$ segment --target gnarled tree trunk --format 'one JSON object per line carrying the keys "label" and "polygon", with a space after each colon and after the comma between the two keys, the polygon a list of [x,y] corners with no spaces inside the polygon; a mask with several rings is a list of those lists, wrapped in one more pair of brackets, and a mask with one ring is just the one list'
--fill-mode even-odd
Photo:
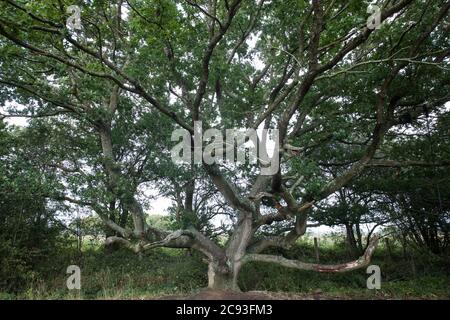
{"label": "gnarled tree trunk", "polygon": [[237,274],[235,274],[229,270],[228,266],[224,265],[220,265],[216,262],[210,262],[208,265],[208,288],[216,290],[225,290],[240,291],[239,287],[237,283]]}

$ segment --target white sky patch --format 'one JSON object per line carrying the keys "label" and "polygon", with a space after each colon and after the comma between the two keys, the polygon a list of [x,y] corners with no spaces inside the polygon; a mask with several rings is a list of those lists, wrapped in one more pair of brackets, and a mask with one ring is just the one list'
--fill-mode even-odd
{"label": "white sky patch", "polygon": [[130,10],[127,5],[123,4],[121,10],[121,16],[122,20],[126,21],[126,19],[127,21],[129,16]]}
{"label": "white sky patch", "polygon": [[[0,106],[0,114],[4,114],[5,115],[9,114],[8,111],[10,109],[15,109],[18,111],[22,111],[25,107],[22,105],[13,101],[7,101],[4,105]],[[20,117],[16,116],[18,117],[7,117],[3,120],[9,125],[13,125],[23,127],[27,126],[29,118],[25,117]]]}
{"label": "white sky patch", "polygon": [[11,118],[6,118],[5,121],[7,124],[12,125],[23,127],[25,127],[28,125],[28,121],[29,119],[25,117],[9,117]]}
{"label": "white sky patch", "polygon": [[332,227],[321,225],[322,226],[314,227],[310,227],[307,229],[309,234],[316,237],[320,239],[320,237],[326,234],[328,234],[332,232],[337,232],[335,231],[339,230],[339,227]]}
{"label": "white sky patch", "polygon": [[174,203],[171,199],[160,194],[160,192],[157,187],[153,184],[149,183],[145,183],[140,185],[137,192],[147,199],[152,199],[149,201],[150,207],[147,213],[151,215],[155,214],[156,215],[168,215],[168,208]]}
{"label": "white sky patch", "polygon": [[[252,51],[256,46],[257,41],[259,40],[262,33],[263,32],[259,32],[256,34],[252,34],[248,39],[246,42],[249,47],[250,51]],[[257,70],[259,71],[263,70],[265,66],[264,62],[260,59],[259,53],[256,53],[254,57],[251,61],[252,66]]]}

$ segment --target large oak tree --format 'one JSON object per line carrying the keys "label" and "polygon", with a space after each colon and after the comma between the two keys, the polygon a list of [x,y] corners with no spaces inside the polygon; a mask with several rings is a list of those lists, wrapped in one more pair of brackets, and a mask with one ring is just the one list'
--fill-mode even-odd
{"label": "large oak tree", "polygon": [[[8,106],[1,117],[26,116],[49,128],[52,157],[46,162],[58,175],[65,188],[47,195],[52,199],[92,208],[114,233],[107,242],[121,244],[137,252],[159,247],[192,248],[203,253],[209,265],[209,287],[237,289],[238,272],[247,261],[273,262],[288,267],[325,272],[343,272],[366,266],[376,245],[376,236],[358,260],[338,265],[317,265],[263,253],[269,247],[288,247],[306,232],[309,212],[317,205],[326,201],[369,167],[392,164],[403,159],[390,159],[389,150],[379,153],[387,134],[392,140],[399,129],[424,115],[443,108],[449,97],[447,18],[450,2],[442,0],[379,0],[381,27],[373,29],[369,23],[368,3],[361,1],[314,0],[310,1],[228,0],[134,0],[88,1],[48,0],[34,1],[2,0],[0,4],[0,101]],[[194,135],[194,121],[202,121],[204,128],[267,128],[279,130],[281,164],[277,174],[261,175],[261,164],[232,166],[225,164],[176,165],[170,161],[171,131],[182,128]],[[172,232],[159,230],[147,223],[140,194],[143,184],[160,181],[172,185],[172,193],[179,194],[180,214],[193,214],[193,200],[197,191],[212,182],[233,224],[226,244],[214,242],[192,224]],[[81,8],[81,30],[68,28],[65,23],[72,13],[66,10],[72,4]],[[132,228],[124,222],[128,214],[132,219]]]}

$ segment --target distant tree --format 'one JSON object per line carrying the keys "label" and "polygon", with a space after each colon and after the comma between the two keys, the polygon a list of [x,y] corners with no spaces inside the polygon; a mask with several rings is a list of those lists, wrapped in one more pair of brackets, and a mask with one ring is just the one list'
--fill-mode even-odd
{"label": "distant tree", "polygon": [[449,242],[450,220],[450,201],[449,186],[450,180],[449,165],[450,146],[448,140],[449,116],[445,110],[442,114],[423,118],[410,124],[409,128],[390,137],[381,150],[385,155],[388,151],[392,157],[399,161],[387,161],[380,159],[373,162],[370,170],[369,170],[352,184],[352,190],[360,196],[370,194],[375,211],[381,219],[398,228],[403,236],[410,239],[418,246],[437,254],[446,252]]}
{"label": "distant tree", "polygon": [[360,194],[357,190],[353,190],[348,187],[344,187],[336,193],[334,201],[321,205],[311,214],[311,218],[320,224],[332,227],[343,227],[345,230],[347,244],[353,256],[357,257],[362,255],[369,245],[371,239],[377,228],[390,221],[380,207],[377,201],[377,197],[372,195],[370,190]]}

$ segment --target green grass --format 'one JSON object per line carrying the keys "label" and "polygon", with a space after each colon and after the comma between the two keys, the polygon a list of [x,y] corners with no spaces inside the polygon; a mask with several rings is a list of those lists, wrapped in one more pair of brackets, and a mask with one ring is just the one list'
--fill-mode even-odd
{"label": "green grass", "polygon": [[67,276],[64,268],[53,277],[45,279],[37,279],[31,283],[28,289],[16,297],[27,299],[103,299],[136,298],[171,294],[188,293],[206,284],[206,267],[198,257],[189,257],[183,252],[166,249],[158,249],[140,259],[129,251],[123,250],[107,253],[102,250],[92,250],[84,253],[82,260],[73,259],[66,265],[73,264],[79,265],[81,269],[81,284],[82,288],[80,292],[76,290],[70,291],[66,289],[66,282]]}

